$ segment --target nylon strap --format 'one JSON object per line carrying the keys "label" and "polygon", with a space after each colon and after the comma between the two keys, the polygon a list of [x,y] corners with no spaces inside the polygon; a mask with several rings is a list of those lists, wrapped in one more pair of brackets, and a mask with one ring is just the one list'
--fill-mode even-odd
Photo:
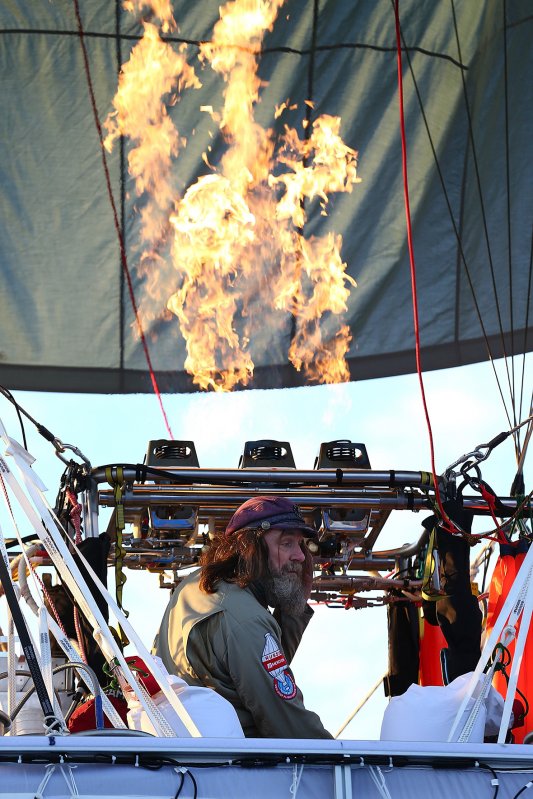
{"label": "nylon strap", "polygon": [[[125,510],[123,500],[123,496],[125,487],[124,472],[122,465],[116,468],[116,477],[113,476],[113,468],[108,466],[105,471],[106,479],[113,490],[115,502],[115,573],[116,598],[117,604],[125,616],[128,617],[129,613],[123,606],[123,589],[128,577],[124,574],[123,565],[125,550],[123,546],[123,533],[125,526]],[[130,643],[121,626],[117,625],[120,644],[124,648]]]}
{"label": "nylon strap", "polygon": [[[0,562],[0,580],[3,586],[5,595],[30,673],[35,686],[36,692],[47,726],[50,725],[57,733],[61,728],[61,724],[55,715],[54,710],[40,667],[38,657],[21,610],[19,604],[11,577],[7,552],[5,548],[3,534],[0,539],[1,543]],[[0,472],[4,470],[0,460]]]}
{"label": "nylon strap", "polygon": [[420,472],[421,478],[421,485],[423,486],[432,487],[434,484],[433,474],[429,472],[423,471]]}
{"label": "nylon strap", "polygon": [[[58,531],[63,528],[49,506],[42,492],[45,488],[38,476],[30,467],[31,457],[17,442],[8,437],[0,420],[0,433],[8,446],[6,453],[13,457],[19,469],[25,487],[40,516],[28,500],[17,480],[2,458],[0,460],[6,471],[5,477],[26,515],[36,531],[63,580],[73,593],[82,611],[92,625],[102,643],[104,653],[109,661],[114,655],[121,664],[121,668],[131,685],[135,685],[135,678],[113,636],[108,634],[109,628],[91,594],[77,565]],[[201,737],[199,730],[171,686],[167,675],[159,666],[130,623],[124,616],[111,596],[80,551],[81,561],[116,617],[120,619],[132,642],[191,736]],[[164,736],[142,694],[139,699],[156,729]],[[87,595],[81,590],[80,586],[86,587]]]}
{"label": "nylon strap", "polygon": [[[44,604],[43,604],[48,620],[48,628],[56,641],[66,655],[67,661],[84,666],[85,662],[71,642],[65,631],[61,629]],[[123,721],[120,715],[105,693],[102,692],[102,698],[103,708],[106,715],[115,728],[127,729],[127,725]],[[96,688],[90,675],[86,669],[81,668],[78,673],[82,679],[86,682],[93,695],[96,696]],[[26,550],[23,549],[23,555],[28,569],[33,579],[36,591],[40,595],[41,590],[39,586],[32,567],[28,558]],[[33,609],[28,599],[30,595],[28,587],[28,597],[22,589],[22,596],[25,600],[31,609]],[[36,604],[33,612],[39,612]]]}
{"label": "nylon strap", "polygon": [[429,540],[424,564],[423,581],[421,590],[421,594],[424,600],[432,602],[439,601],[447,596],[435,586],[434,584],[440,585],[439,576],[437,571],[437,528],[433,527]]}
{"label": "nylon strap", "polygon": [[[533,579],[533,547],[530,547],[509,592],[491,632],[486,642],[475,670],[470,680],[462,702],[456,715],[448,740],[452,740],[469,702],[486,665],[492,657],[496,644],[501,641],[506,647],[516,634],[516,624],[523,612],[528,591],[533,593],[531,583]],[[503,711],[498,743],[504,741],[512,708],[512,697],[508,688]],[[523,625],[527,628],[527,623]]]}
{"label": "nylon strap", "polygon": [[[40,608],[34,601],[28,586],[26,586],[27,594],[21,587],[21,595],[25,600],[29,608],[38,616],[42,614],[46,616],[47,628],[52,634],[70,662],[84,664],[84,662],[68,637],[65,631],[61,629],[44,604],[41,588],[38,583],[35,571],[28,557],[28,553],[22,542],[22,538],[15,519],[11,513],[15,532],[22,549],[22,558],[19,563],[19,583],[21,579],[20,575],[24,573],[25,567],[31,576],[38,596],[40,600]],[[105,712],[112,724],[119,728],[127,728],[120,715],[104,693],[102,697]],[[48,694],[53,697],[57,717],[64,723],[64,718],[60,707],[57,707],[52,685],[47,686]],[[84,669],[81,674],[96,697],[96,691],[89,674]],[[2,537],[0,541],[0,547],[6,548]],[[16,667],[13,667],[13,675]],[[16,718],[13,723],[16,724]]]}
{"label": "nylon strap", "polygon": [[[0,467],[4,477],[43,544],[62,579],[70,589],[82,611],[93,627],[94,635],[107,660],[117,657],[128,677],[134,679],[118,645],[90,592],[82,575],[63,539],[57,532],[56,525],[61,524],[54,517],[40,490],[41,481],[29,466],[28,454],[18,443],[8,438],[9,446],[9,454],[13,456],[19,468],[25,487],[42,516],[39,517],[4,459],[0,457]],[[165,737],[152,713],[151,707],[140,695],[139,699],[158,734]],[[114,601],[106,591],[105,597],[109,603]],[[190,719],[180,702],[181,711]],[[94,575],[100,589],[104,587]],[[189,730],[191,723],[196,728],[191,719],[189,725],[184,722]],[[0,421],[0,433],[4,432]],[[82,592],[82,585],[87,593]],[[172,690],[173,697],[177,698]]]}

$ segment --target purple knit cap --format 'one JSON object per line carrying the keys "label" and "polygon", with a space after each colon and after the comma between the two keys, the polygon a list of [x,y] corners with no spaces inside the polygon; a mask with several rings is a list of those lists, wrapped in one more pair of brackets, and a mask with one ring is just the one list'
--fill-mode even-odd
{"label": "purple knit cap", "polygon": [[289,529],[300,530],[310,537],[317,537],[317,531],[306,523],[298,507],[291,501],[285,497],[267,496],[258,496],[244,502],[235,512],[228,523],[226,530],[226,535],[230,535],[244,528],[255,528],[265,533],[270,529]]}

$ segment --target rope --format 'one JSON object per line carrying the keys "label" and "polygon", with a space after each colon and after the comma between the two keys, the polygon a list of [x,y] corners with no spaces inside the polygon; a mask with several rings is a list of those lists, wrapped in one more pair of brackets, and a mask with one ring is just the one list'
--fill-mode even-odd
{"label": "rope", "polygon": [[[455,220],[451,203],[427,118],[424,106],[409,53],[414,48],[408,48],[400,28],[403,46],[417,98],[435,164],[443,195],[457,243],[460,260],[464,268],[477,318],[480,325],[489,361],[490,361],[506,417],[510,428],[512,424],[495,364],[487,332],[483,320],[476,294],[473,281],[464,251],[460,232]],[[533,236],[532,234],[530,281],[533,271]],[[454,64],[462,70],[468,69],[461,63],[453,60]],[[525,351],[526,342],[524,342],[524,371],[525,369]],[[394,5],[394,0],[390,2]]]}
{"label": "rope", "polygon": [[73,0],[77,23],[79,36],[88,88],[94,120],[99,140],[106,185],[119,246],[121,264],[126,280],[131,303],[149,372],[151,383],[162,413],[166,429],[170,438],[174,438],[166,413],[153,366],[141,320],[139,315],[125,248],[124,239],[119,223],[118,214],[113,194],[106,154],[103,142],[103,134],[99,118],[87,51],[78,0]]}
{"label": "rope", "polygon": [[289,791],[293,799],[296,799],[301,780],[303,773],[304,767],[303,763],[299,768],[297,764],[293,764],[293,769],[292,782]]}
{"label": "rope", "polygon": [[427,403],[422,372],[420,335],[418,305],[416,270],[412,236],[412,230],[409,197],[409,189],[407,167],[406,139],[403,96],[402,60],[399,12],[399,0],[395,0],[394,6],[397,49],[397,63],[400,129],[402,149],[402,169],[408,246],[410,266],[414,325],[416,364],[419,383],[429,439],[431,466],[434,484],[435,496],[440,515],[449,531],[455,532],[457,528],[449,518],[446,513],[443,506],[436,472],[433,433]]}
{"label": "rope", "polygon": [[[71,506],[70,513],[70,520],[74,528],[75,534],[75,540],[74,542],[77,548],[82,541],[81,526],[81,517],[82,507],[73,491],[67,487],[65,491],[65,495]],[[87,654],[85,648],[79,609],[74,603],[74,608],[73,615],[79,652],[84,663],[88,663]]]}
{"label": "rope", "polygon": [[[316,52],[327,52],[346,49],[355,50],[368,50],[374,52],[386,53],[395,52],[395,47],[373,44],[366,42],[342,42],[338,43],[318,45],[314,48]],[[25,34],[39,36],[79,36],[79,31],[50,29],[17,27],[18,28],[1,28],[0,33],[4,36]],[[298,48],[285,45],[272,46],[257,48],[240,45],[238,49],[256,55],[279,53],[306,56],[311,54],[311,48],[307,47]],[[142,35],[131,33],[111,33],[100,31],[84,31],[84,38],[89,39],[95,39],[103,41],[111,39],[118,39],[128,42],[137,42],[142,39]],[[415,45],[409,47],[409,52],[416,52],[429,57],[449,62],[462,69],[468,70],[468,66],[461,64],[452,56],[444,52],[439,52]],[[161,40],[167,43],[182,45],[190,45],[199,48],[206,42],[201,40],[182,37],[175,34],[161,34]],[[515,24],[522,24],[526,18]]]}
{"label": "rope", "polygon": [[[41,605],[35,609],[39,622],[39,632],[40,654],[29,633],[31,642],[35,650],[46,690],[54,705],[54,718],[45,725],[45,729],[56,730],[58,722],[66,729],[65,721],[61,707],[54,694],[54,689],[52,673],[52,654],[50,646],[50,637],[48,625],[48,612],[41,597]],[[18,560],[22,567],[18,573],[19,585],[13,584],[19,604],[22,593],[20,584],[22,574],[26,575],[26,567],[39,582],[47,595],[46,589],[36,572],[33,564],[29,561],[26,551],[22,547],[23,551]],[[11,521],[17,539],[22,546],[20,533],[3,478],[1,477],[5,500],[11,516]],[[4,559],[9,565],[5,542],[2,537],[1,548],[5,555]],[[17,621],[14,617],[10,615],[10,621]],[[34,677],[30,666],[30,674]],[[10,668],[14,667],[10,663]]]}
{"label": "rope", "polygon": [[[132,690],[137,698],[141,695],[150,708],[153,715],[164,734],[168,737],[175,737],[176,734],[173,728],[152,698],[151,694],[147,690],[140,679],[137,679],[137,674],[133,668],[132,673],[135,678],[135,685],[130,685],[124,677],[120,669],[116,669],[117,678],[126,699]],[[131,691],[128,691],[128,686],[130,687]]]}
{"label": "rope", "polygon": [[[115,579],[116,597],[117,605],[126,617],[130,614],[123,606],[123,588],[128,579],[123,569],[123,562],[126,551],[123,545],[123,533],[125,526],[125,510],[123,500],[123,495],[125,487],[124,470],[122,466],[116,468],[116,479],[113,475],[115,471],[110,467],[106,467],[105,473],[109,484],[113,488],[115,503]],[[118,627],[118,635],[123,648],[127,646],[129,642],[119,622]]]}
{"label": "rope", "polygon": [[376,691],[382,686],[387,674],[386,672],[381,675],[374,685],[367,693],[337,731],[334,736],[336,740],[357,714],[366,704]]}
{"label": "rope", "polygon": [[[526,301],[526,311],[523,343],[522,350],[522,365],[521,388],[519,411],[521,416],[521,414],[523,399],[523,391],[525,380],[525,364],[527,348],[527,330],[529,322],[529,313],[533,275],[533,224],[530,248],[530,253],[528,279],[528,285]],[[533,391],[529,406],[533,407]]]}
{"label": "rope", "polygon": [[[505,135],[506,173],[506,200],[507,222],[508,252],[509,298],[511,346],[511,359],[514,355],[514,328],[513,295],[512,252],[511,219],[510,196],[510,157],[509,134],[509,104],[508,81],[508,58],[507,35],[507,1],[503,0],[502,6],[503,16],[502,28],[503,40],[504,82]],[[515,395],[515,378],[514,361],[512,360],[512,386],[513,406]],[[517,431],[516,440],[518,452],[520,449],[520,435]]]}
{"label": "rope", "polygon": [[510,526],[520,520],[520,515],[527,506],[529,508],[531,517],[531,509],[529,505],[533,495],[533,490],[518,502],[515,512],[501,524],[497,524],[494,529],[486,532],[476,533],[462,533],[463,537],[469,542],[471,546],[477,543],[482,539],[487,539],[494,542],[503,543],[507,544],[512,543],[507,538],[503,539],[500,537],[500,533],[506,533]]}
{"label": "rope", "polygon": [[45,789],[52,776],[57,768],[57,764],[52,764],[48,763],[45,768],[45,774],[36,791],[34,799],[43,799]]}
{"label": "rope", "polygon": [[67,487],[65,493],[67,499],[71,506],[70,513],[70,520],[74,528],[75,534],[75,543],[77,547],[82,541],[81,528],[81,515],[82,507],[77,498],[76,494],[71,489]]}
{"label": "rope", "polygon": [[[20,473],[24,490],[4,460],[0,458],[0,465],[10,487],[31,524],[39,534],[40,539],[57,569],[61,578],[70,589],[83,612],[93,627],[95,639],[109,661],[116,658],[128,680],[134,678],[120,648],[111,634],[108,625],[89,591],[86,596],[79,586],[85,585],[85,580],[59,532],[63,528],[59,520],[53,514],[37,482],[38,478],[23,456],[21,449],[13,448],[12,455]],[[138,635],[80,551],[80,562],[108,604],[115,616],[120,622],[172,706],[186,727],[191,737],[200,737],[200,733],[168,681],[168,677],[160,668]],[[141,695],[140,701],[150,718],[150,711]],[[5,433],[4,440],[11,442]],[[152,722],[157,729],[157,722]],[[0,568],[3,561],[0,557]]]}
{"label": "rope", "polygon": [[59,627],[64,635],[67,635],[60,616],[54,603],[45,585],[40,576],[37,572],[34,565],[30,560],[29,562],[31,571],[33,576],[38,583],[43,594],[48,603],[52,613]]}
{"label": "rope", "polygon": [[[473,132],[472,119],[465,78],[463,73],[461,73],[465,106],[468,122],[468,132],[472,153],[481,213],[485,240],[487,248],[487,254],[491,277],[502,348],[513,411],[513,421],[516,426],[515,398],[511,380],[503,330],[503,326],[498,298],[495,276],[495,272],[488,230],[488,226],[483,198],[477,153]],[[451,0],[451,6],[459,60],[462,58],[461,48],[455,10],[454,0]]]}
{"label": "rope", "polygon": [[376,787],[378,792],[383,799],[392,799],[391,795],[386,784],[386,782],[382,772],[379,767],[370,766],[368,771],[371,778],[373,782]]}
{"label": "rope", "polygon": [[[35,686],[37,695],[45,720],[47,727],[50,731],[61,732],[63,728],[61,719],[57,718],[45,682],[41,669],[37,650],[33,642],[25,620],[20,608],[19,599],[9,570],[9,560],[2,531],[0,530],[0,580],[3,585],[5,595],[24,655]],[[13,516],[11,504],[3,476],[2,471],[9,476],[5,463],[1,461],[0,481],[7,506]]]}
{"label": "rope", "polygon": [[[311,42],[309,50],[309,61],[307,75],[307,87],[306,94],[308,101],[305,106],[304,141],[309,141],[311,135],[314,104],[314,86],[315,62],[319,8],[319,0],[313,0],[313,9],[311,33]],[[300,247],[295,259],[293,277],[294,283],[297,287],[295,291],[295,299],[296,305],[305,301],[301,281],[302,265],[302,253]],[[298,324],[298,318],[296,312],[291,312],[290,342],[294,341],[297,334]],[[309,157],[306,153],[301,161],[304,168],[308,167]],[[306,197],[302,197],[299,204],[304,211],[307,204]],[[302,225],[297,228],[299,235],[303,237],[304,230]]]}

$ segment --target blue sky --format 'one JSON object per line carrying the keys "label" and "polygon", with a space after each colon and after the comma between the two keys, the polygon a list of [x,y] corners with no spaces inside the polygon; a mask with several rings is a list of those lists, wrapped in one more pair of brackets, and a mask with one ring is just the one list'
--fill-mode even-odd
{"label": "blue sky", "polygon": [[[201,466],[236,468],[246,439],[271,438],[290,441],[298,468],[311,469],[321,442],[342,438],[365,443],[373,469],[430,470],[429,447],[417,376],[413,375],[330,386],[224,394],[165,395],[164,402],[175,437],[195,440]],[[308,707],[318,712],[327,728],[335,732],[353,708],[386,669],[386,618],[383,609],[335,610],[320,607],[316,613],[292,665]],[[111,396],[14,392],[17,399],[29,413],[65,442],[79,446],[94,466],[122,462],[142,462],[149,439],[167,438],[157,400],[151,395]],[[442,472],[451,462],[509,427],[490,365],[478,364],[424,375],[435,444],[437,472]],[[128,572],[123,601],[145,642],[151,642],[169,595],[158,587],[157,575]],[[43,439],[27,424],[28,446],[37,461],[35,468],[49,488],[49,502],[53,504],[63,466]],[[483,476],[500,495],[508,495],[516,464],[510,438],[497,448],[483,467]],[[379,539],[379,550],[418,539],[423,516],[402,510],[393,513]],[[385,702],[381,689],[342,737],[377,738]],[[5,400],[0,406],[0,415],[11,436],[21,441],[19,425],[12,407]],[[524,392],[526,406],[531,399],[531,378]],[[519,375],[522,367],[522,360],[515,365]],[[529,477],[526,459],[526,489]]]}

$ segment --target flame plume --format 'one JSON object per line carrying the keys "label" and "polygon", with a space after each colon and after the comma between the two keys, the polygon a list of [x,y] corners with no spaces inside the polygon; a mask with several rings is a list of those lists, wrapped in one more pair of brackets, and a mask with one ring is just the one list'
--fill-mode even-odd
{"label": "flame plume", "polygon": [[[204,159],[212,172],[199,178],[179,199],[170,185],[170,166],[185,144],[167,114],[163,99],[182,89],[200,86],[195,74],[182,57],[160,39],[153,23],[144,22],[145,35],[123,68],[115,103],[115,115],[108,120],[108,146],[122,133],[136,144],[128,159],[138,194],[148,198],[142,210],[142,236],[147,247],[143,268],[149,272],[158,258],[156,250],[170,223],[170,250],[178,286],[166,304],[178,319],[187,349],[186,369],[200,388],[224,391],[250,383],[254,367],[251,353],[270,348],[269,331],[276,329],[291,337],[288,355],[292,364],[312,382],[340,382],[350,379],[345,357],[350,343],[349,329],[338,320],[346,309],[351,285],[355,285],[340,256],[342,238],[331,233],[323,237],[305,238],[306,202],[317,198],[325,214],[330,192],[350,192],[357,179],[357,153],[341,141],[339,117],[317,116],[304,139],[287,125],[280,141],[255,121],[254,114],[262,83],[256,72],[264,33],[271,30],[284,0],[233,0],[222,7],[210,41],[200,45],[200,59],[224,79],[223,105],[219,113],[204,107],[218,124],[227,148],[218,165],[211,166],[206,153]],[[167,2],[149,4],[163,26],[175,25]],[[133,100],[134,83],[152,96]],[[147,4],[140,0],[129,0],[128,6],[138,11]],[[155,88],[147,89],[149,73]]]}
{"label": "flame plume", "polygon": [[132,52],[129,61],[122,67],[118,90],[114,99],[115,112],[108,117],[106,124],[108,135],[104,143],[109,151],[120,134],[127,137],[136,145],[129,151],[128,160],[130,173],[135,181],[136,192],[140,196],[146,192],[150,199],[142,214],[142,238],[149,243],[158,241],[161,235],[160,220],[168,214],[174,203],[174,191],[169,180],[172,162],[186,142],[179,134],[168,114],[164,98],[191,86],[199,88],[201,84],[183,55],[174,51],[172,47],[162,41],[155,25],[144,21],[144,35]]}
{"label": "flame plume", "polygon": [[[138,266],[139,276],[148,278],[150,294],[165,302],[169,292],[159,279],[162,263],[156,251],[167,235],[169,213],[174,209],[176,191],[172,182],[172,164],[187,141],[180,135],[167,111],[167,103],[174,103],[185,88],[201,88],[201,83],[182,53],[178,53],[160,38],[157,25],[143,20],[144,35],[132,51],[129,60],[122,66],[118,89],[113,101],[114,110],[108,117],[105,123],[108,134],[104,142],[106,149],[110,152],[119,136],[127,137],[133,144],[128,153],[128,168],[134,180],[137,195],[144,198],[144,205],[140,208],[141,228],[140,236],[145,250]],[[152,14],[160,18],[163,31],[175,27],[169,3],[164,0],[147,4],[139,0],[132,0],[124,5],[131,10],[139,10],[149,4]],[[139,310],[142,323],[147,323],[152,315],[142,305]]]}
{"label": "flame plume", "polygon": [[124,9],[140,17],[144,13],[146,7],[151,15],[158,17],[161,21],[161,28],[163,32],[167,32],[176,28],[176,24],[172,12],[172,0],[124,0],[123,5]]}

